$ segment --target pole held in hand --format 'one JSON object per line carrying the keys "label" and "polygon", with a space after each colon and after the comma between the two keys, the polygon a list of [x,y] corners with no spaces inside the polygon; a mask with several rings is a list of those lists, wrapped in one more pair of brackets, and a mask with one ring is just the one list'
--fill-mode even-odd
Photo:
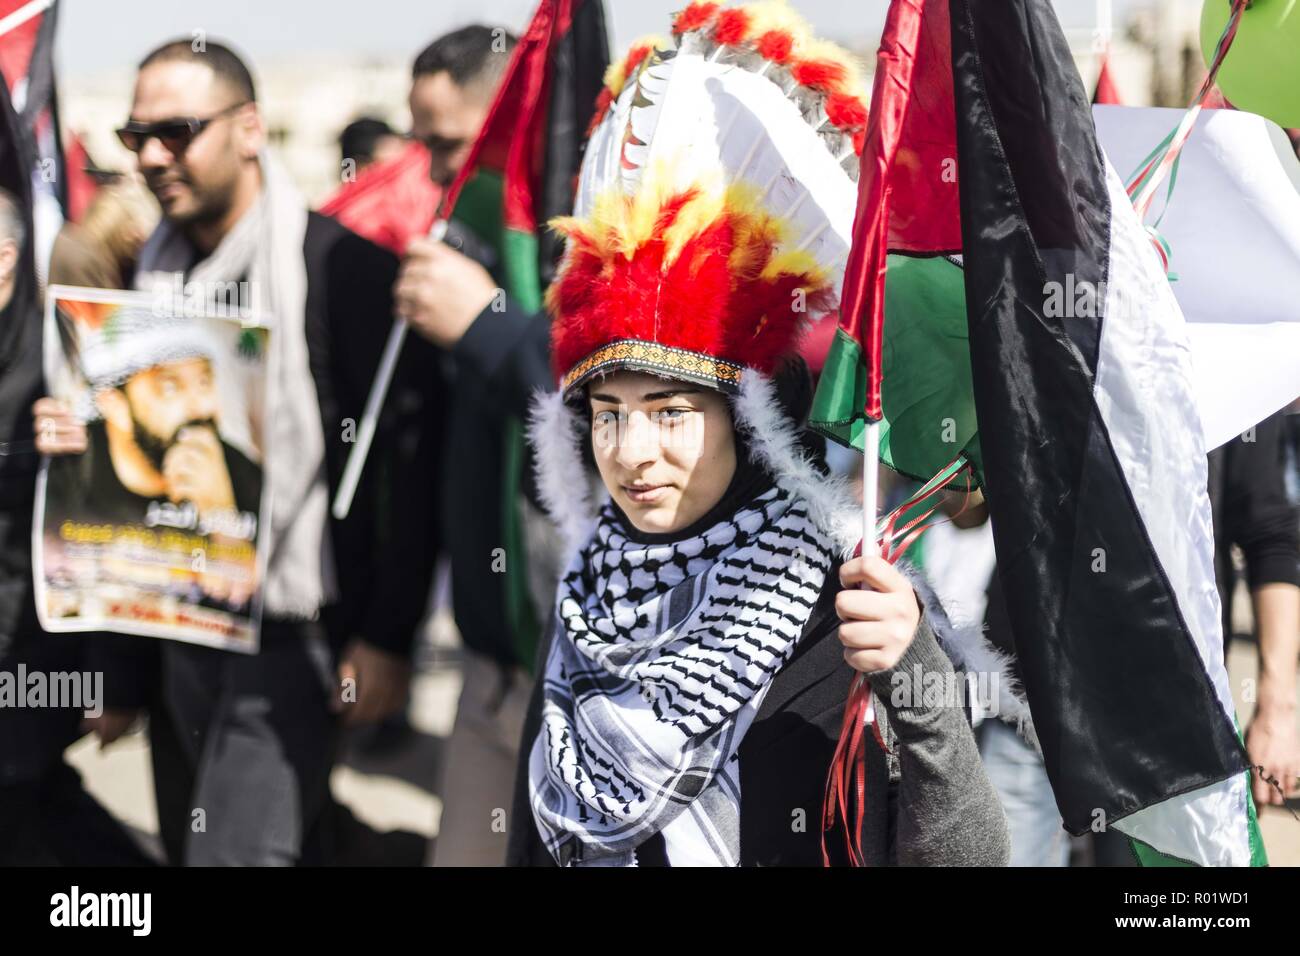
{"label": "pole held in hand", "polygon": [[[347,517],[376,431],[379,415],[384,403],[409,326],[406,320],[400,317],[395,319],[384,350],[376,376],[370,390],[354,444],[350,452],[331,510],[335,519],[342,520]],[[429,232],[430,239],[441,242],[447,231],[446,219],[436,220]]]}

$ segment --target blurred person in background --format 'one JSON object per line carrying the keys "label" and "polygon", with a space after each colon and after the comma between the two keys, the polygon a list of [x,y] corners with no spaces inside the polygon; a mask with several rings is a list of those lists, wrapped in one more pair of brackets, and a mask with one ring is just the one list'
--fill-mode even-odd
{"label": "blurred person in background", "polygon": [[[1209,454],[1209,489],[1214,519],[1216,579],[1222,601],[1225,654],[1234,632],[1232,624],[1234,591],[1243,575],[1250,598],[1253,634],[1259,653],[1254,715],[1245,728],[1245,742],[1251,763],[1262,770],[1252,775],[1252,790],[1257,806],[1280,805],[1300,791],[1300,730],[1297,726],[1296,695],[1297,666],[1300,662],[1300,513],[1288,496],[1286,486],[1286,415],[1280,411]],[[1234,546],[1241,551],[1242,571],[1238,571],[1232,556]]]}
{"label": "blurred person in background", "polygon": [[[421,348],[408,348],[349,517],[337,522],[328,512],[349,448],[349,423],[358,422],[393,313],[390,289],[398,266],[394,257],[325,217],[311,213],[281,167],[266,151],[266,134],[248,67],[229,47],[209,39],[200,50],[187,38],[159,46],[140,63],[129,121],[118,133],[162,209],[163,221],[142,249],[135,284],[141,291],[173,286],[178,277],[225,297],[246,279],[253,303],[213,302],[250,308],[269,317],[278,372],[264,446],[273,504],[260,650],[247,656],[167,640],[161,644],[161,695],[172,733],[152,734],[161,832],[171,861],[193,864],[279,865],[330,862],[335,826],[329,784],[340,721],[371,722],[401,707],[407,698],[410,644],[426,603],[439,535],[425,485],[436,469],[438,381],[427,376],[412,379]],[[39,448],[45,454],[78,454],[85,450],[85,427],[57,402],[44,398],[34,406]],[[126,728],[143,699],[114,701],[98,731],[107,743]],[[191,826],[193,809],[203,809],[204,827]]]}
{"label": "blurred person in background", "polygon": [[[1069,865],[1072,839],[1064,827],[1042,754],[1007,715],[1000,714],[982,720],[977,729],[981,758],[1006,813],[1011,837],[1011,866],[1062,867]],[[985,610],[983,618],[987,639],[993,647],[1009,656],[1008,670],[1012,679],[1020,682],[1019,669],[1015,659],[1015,644],[1000,580],[995,566],[991,575],[986,575]],[[1123,840],[1127,852],[1127,840],[1117,833],[1114,838]]]}
{"label": "blurred person in background", "polygon": [[[1014,644],[996,568],[996,558],[988,508],[981,491],[970,491],[943,491],[938,505],[947,519],[936,522],[907,552],[906,558],[918,570],[935,593],[954,624],[960,627],[982,627],[989,645],[1009,658],[1002,679],[1019,681]],[[1064,828],[1042,755],[1019,724],[1022,713],[1010,712],[1002,706],[983,708],[994,701],[972,701],[981,761],[1006,815],[1010,841],[1010,865],[1019,867],[1068,866],[1071,844]],[[988,688],[1001,704],[1008,699],[996,686]]]}
{"label": "blurred person in background", "polygon": [[[510,804],[524,716],[532,684],[528,661],[520,659],[520,641],[507,611],[506,577],[494,559],[504,544],[502,509],[490,503],[502,501],[510,465],[505,456],[507,417],[525,420],[532,391],[555,387],[549,366],[549,315],[524,312],[507,300],[504,312],[491,309],[499,288],[489,272],[496,264],[490,245],[457,222],[451,222],[445,241],[416,240],[409,246],[394,293],[398,311],[424,337],[447,352],[454,385],[448,419],[447,457],[457,466],[444,472],[441,494],[451,572],[453,614],[465,648],[464,682],[441,776],[442,815],[432,861],[437,866],[504,864],[507,836],[492,815]],[[410,99],[414,136],[430,149],[430,177],[446,189],[460,172],[483,124],[517,40],[504,29],[475,24],[436,39],[415,59]],[[525,465],[523,513],[531,600],[544,619],[558,574],[558,555],[547,549],[556,541],[536,504],[531,485],[532,466]]]}
{"label": "blurred person in background", "polygon": [[93,288],[128,289],[132,287],[138,255],[145,241],[157,226],[160,215],[158,204],[138,177],[124,177],[97,190],[80,222],[66,221],[54,243],[49,272],[49,283]]}
{"label": "blurred person in background", "polygon": [[[25,410],[42,391],[41,319],[28,222],[18,198],[0,188],[0,672],[19,695],[28,689],[18,685],[19,674],[70,674],[91,672],[83,634],[48,634],[38,625],[32,591],[31,528],[38,458],[32,447],[31,418]],[[132,865],[150,862],[108,812],[83,789],[79,773],[62,758],[65,749],[84,734],[83,717],[103,706],[102,698],[79,707],[54,706],[24,707],[0,697],[0,865]]]}
{"label": "blurred person in background", "polygon": [[374,117],[364,116],[349,123],[339,135],[339,146],[342,160],[346,162],[350,160],[355,163],[354,171],[358,172],[373,164],[382,163],[395,157],[405,148],[406,142],[403,137],[382,120]]}

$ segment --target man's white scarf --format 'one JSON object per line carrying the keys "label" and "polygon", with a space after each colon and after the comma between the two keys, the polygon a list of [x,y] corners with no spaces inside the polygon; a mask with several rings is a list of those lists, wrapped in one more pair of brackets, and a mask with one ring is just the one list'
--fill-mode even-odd
{"label": "man's white scarf", "polygon": [[336,594],[335,570],[327,532],[328,504],[323,428],[310,367],[305,324],[307,282],[303,246],[308,215],[305,203],[281,166],[265,153],[261,158],[263,186],[258,199],[207,258],[190,267],[196,251],[179,229],[165,219],[143,247],[135,287],[156,293],[161,282],[169,294],[179,273],[186,283],[200,283],[206,300],[219,301],[231,283],[247,280],[254,311],[271,326],[267,416],[263,440],[263,468],[269,488],[271,539],[265,593],[266,612],[279,618],[312,619]]}

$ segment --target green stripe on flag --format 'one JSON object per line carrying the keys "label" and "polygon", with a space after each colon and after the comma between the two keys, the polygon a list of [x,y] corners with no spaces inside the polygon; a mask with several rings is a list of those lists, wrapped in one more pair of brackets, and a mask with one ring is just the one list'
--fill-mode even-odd
{"label": "green stripe on flag", "polygon": [[501,272],[507,294],[514,303],[525,312],[534,313],[541,310],[543,303],[541,284],[538,266],[539,258],[539,245],[536,233],[509,228],[504,228],[499,249],[502,255]]}
{"label": "green stripe on flag", "polygon": [[839,443],[862,451],[866,424],[864,413],[866,386],[866,370],[860,345],[842,328],[837,328],[829,351],[825,360],[810,413],[810,425]]}
{"label": "green stripe on flag", "polygon": [[[1265,867],[1269,865],[1251,789],[1252,782],[1251,777],[1252,771],[1248,770],[1245,775],[1248,837],[1251,867]],[[1161,853],[1142,841],[1129,838],[1130,846],[1139,865],[1145,867],[1192,867],[1198,864]],[[1234,721],[1237,725],[1237,736],[1244,750],[1245,743],[1241,732],[1239,720],[1234,716]]]}
{"label": "green stripe on flag", "polygon": [[[880,458],[886,465],[907,476],[924,482],[961,455],[974,466],[977,480],[981,480],[978,435],[973,398],[962,268],[944,258],[916,258],[891,254],[888,259],[883,333]],[[810,425],[834,440],[862,451],[865,432],[866,371],[861,345],[842,329],[838,328],[821,375],[810,416]]]}
{"label": "green stripe on flag", "polygon": [[[543,306],[538,260],[538,241],[535,233],[508,228],[503,225],[503,177],[493,169],[481,168],[464,185],[457,201],[453,217],[495,248],[500,256],[495,277],[511,302],[526,312],[536,312]],[[540,632],[538,616],[528,584],[529,575],[521,509],[521,486],[526,459],[526,434],[522,421],[510,416],[504,423],[503,463],[504,469],[500,501],[503,543],[506,554],[505,615],[519,665],[530,673],[534,665]]]}

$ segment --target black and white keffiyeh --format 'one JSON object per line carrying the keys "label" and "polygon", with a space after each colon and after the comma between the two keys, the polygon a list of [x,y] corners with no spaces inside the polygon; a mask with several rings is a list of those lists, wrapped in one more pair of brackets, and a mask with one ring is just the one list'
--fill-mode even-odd
{"label": "black and white keffiyeh", "polygon": [[658,832],[674,865],[738,865],[740,800],[737,749],[775,675],[790,658],[817,601],[837,547],[812,521],[806,500],[777,484],[702,533],[662,545],[628,540],[611,505],[602,507],[590,537],[574,556],[558,588],[553,636],[544,671],[542,726],[530,753],[530,802],[542,839],[561,865],[635,865],[635,849]]}

